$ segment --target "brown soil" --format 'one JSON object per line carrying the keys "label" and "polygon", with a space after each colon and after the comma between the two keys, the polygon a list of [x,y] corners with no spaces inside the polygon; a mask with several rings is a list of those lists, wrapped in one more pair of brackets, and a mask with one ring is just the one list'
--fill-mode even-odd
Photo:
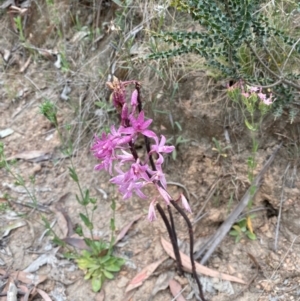
{"label": "brown soil", "polygon": [[[37,287],[45,291],[55,300],[102,300],[100,295],[92,292],[90,283],[83,279],[83,274],[72,261],[66,261],[61,255],[63,250],[56,250],[49,236],[40,237],[45,230],[42,215],[50,222],[57,220],[53,230],[62,238],[66,230],[65,220],[57,209],[58,203],[62,206],[74,225],[80,223],[79,213],[84,209],[76,202],[77,187],[70,179],[68,172],[70,160],[61,153],[59,136],[48,121],[39,113],[39,107],[46,98],[54,101],[59,109],[58,122],[63,126],[70,125],[76,153],[74,160],[82,186],[90,189],[90,194],[98,200],[98,207],[94,213],[94,234],[98,237],[108,240],[110,236],[111,199],[115,199],[117,203],[115,220],[117,232],[142,212],[143,217],[136,222],[116,248],[116,254],[126,259],[126,264],[114,279],[104,283],[105,300],[173,300],[165,281],[157,282],[163,275],[172,276],[186,288],[183,293],[186,298],[192,290],[187,277],[176,276],[174,260],[167,259],[143,285],[126,295],[125,290],[130,280],[146,266],[166,256],[160,242],[161,236],[168,240],[167,232],[161,219],[149,224],[147,219],[148,203],[137,198],[124,202],[109,181],[109,174],[94,171],[95,160],[89,151],[94,131],[100,132],[101,125],[109,126],[115,118],[114,112],[110,114],[94,105],[94,101],[107,100],[109,93],[104,87],[111,52],[108,44],[115,39],[116,33],[110,28],[102,39],[93,44],[88,39],[77,40],[74,20],[63,13],[70,8],[66,0],[56,6],[62,12],[60,29],[47,17],[46,2],[41,1],[40,7],[34,2],[25,32],[32,46],[43,49],[62,50],[61,40],[57,38],[59,30],[67,36],[64,55],[69,64],[68,70],[56,69],[53,61],[19,42],[18,35],[13,33],[8,15],[1,13],[0,43],[2,52],[7,49],[13,57],[7,62],[1,60],[0,85],[0,131],[10,127],[14,133],[0,140],[4,143],[6,157],[21,157],[15,155],[40,150],[49,155],[41,161],[18,159],[11,169],[24,177],[26,183],[30,183],[30,176],[35,178],[34,187],[38,201],[47,211],[34,210],[12,203],[9,210],[1,212],[0,220],[1,228],[13,221],[14,214],[24,214],[25,226],[16,229],[0,241],[2,268],[11,271],[23,271],[41,254],[53,254],[54,261],[38,268],[36,274],[47,275],[47,280]],[[176,162],[169,158],[165,167],[168,181],[183,184],[191,195],[190,201],[193,213],[190,217],[192,222],[207,199],[210,191],[214,191],[204,210],[205,216],[194,224],[196,246],[200,245],[204,238],[214,233],[241,198],[249,186],[246,161],[250,154],[251,141],[239,110],[227,100],[223,87],[208,79],[201,72],[187,76],[179,85],[178,91],[171,103],[164,98],[171,93],[159,87],[159,83],[140,78],[148,115],[154,119],[153,128],[168,137],[181,136],[189,141],[179,145]],[[265,121],[257,138],[259,142],[257,174],[275,147],[283,140],[284,144],[264,178],[263,183],[255,197],[252,209],[261,208],[255,214],[253,225],[258,240],[252,241],[244,236],[238,244],[228,235],[210,259],[207,266],[218,271],[239,277],[251,284],[247,287],[232,282],[233,296],[214,289],[204,294],[210,301],[225,300],[300,300],[299,282],[300,252],[300,208],[298,200],[300,185],[297,174],[299,152],[297,146],[299,136],[297,120],[291,125],[282,121],[275,121],[271,115]],[[30,201],[27,195],[13,186],[14,180],[2,167],[0,171],[1,185],[1,195],[8,194],[13,200],[23,203]],[[175,214],[179,240],[188,244],[188,234],[184,222]],[[213,137],[226,147],[225,130],[229,133],[231,148],[220,155],[214,149]],[[99,13],[107,22],[111,21],[117,8],[113,5]],[[282,208],[277,250],[274,250],[275,232],[281,202]],[[72,8],[72,14],[77,8],[80,20],[88,20],[87,12],[81,6]],[[176,197],[183,191],[178,185],[169,184],[170,193]],[[62,100],[60,96],[67,82],[71,89],[68,100]],[[170,117],[181,124],[182,132],[171,126]],[[117,68],[118,76],[125,79],[124,69]],[[31,56],[30,63],[22,73],[22,68]],[[153,288],[162,287],[159,292],[153,294]],[[155,109],[168,112],[160,115]]]}

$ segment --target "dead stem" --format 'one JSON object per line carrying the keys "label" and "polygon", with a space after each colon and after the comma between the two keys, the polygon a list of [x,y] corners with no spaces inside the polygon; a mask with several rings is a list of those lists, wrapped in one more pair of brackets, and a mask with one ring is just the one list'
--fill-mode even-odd
{"label": "dead stem", "polygon": [[288,164],[283,175],[282,180],[282,189],[281,193],[280,204],[277,221],[275,233],[274,248],[275,251],[277,251],[278,243],[279,232],[281,216],[282,212],[282,208],[284,201],[284,189],[286,178],[287,173],[290,167],[290,163],[288,163]]}

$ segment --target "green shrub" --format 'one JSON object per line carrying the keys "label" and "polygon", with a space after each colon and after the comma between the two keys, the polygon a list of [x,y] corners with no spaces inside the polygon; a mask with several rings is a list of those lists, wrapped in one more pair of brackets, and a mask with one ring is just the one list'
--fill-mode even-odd
{"label": "green shrub", "polygon": [[[162,39],[166,42],[173,45],[169,50],[151,54],[150,58],[154,59],[161,58],[169,58],[187,53],[195,53],[205,58],[208,67],[220,76],[234,82],[241,80],[249,85],[263,87],[267,90],[271,88],[276,100],[273,107],[277,118],[282,112],[282,108],[287,107],[291,109],[296,92],[300,90],[300,85],[296,83],[300,77],[300,73],[295,62],[299,62],[300,56],[299,29],[292,25],[294,16],[299,15],[299,3],[291,1],[281,10],[270,2],[265,4],[257,0],[229,0],[225,1],[211,0],[172,0],[171,5],[180,11],[188,13],[194,21],[201,25],[201,30],[189,32],[185,31],[155,33],[155,37]],[[283,24],[282,17],[288,21]]]}

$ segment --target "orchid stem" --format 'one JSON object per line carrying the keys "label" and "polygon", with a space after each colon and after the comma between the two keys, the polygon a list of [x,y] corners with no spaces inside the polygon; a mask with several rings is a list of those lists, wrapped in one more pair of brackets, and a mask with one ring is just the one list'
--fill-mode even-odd
{"label": "orchid stem", "polygon": [[[169,235],[173,248],[176,260],[178,271],[179,276],[183,275],[183,273],[180,255],[178,246],[176,238],[175,228],[172,228],[172,227],[169,222],[168,219],[159,203],[156,204],[157,209],[163,220],[167,229]],[[174,234],[175,232],[175,236]]]}
{"label": "orchid stem", "polygon": [[[156,169],[154,161],[152,155],[149,155],[150,151],[150,142],[148,137],[146,136],[144,136],[145,146],[146,146],[146,150],[149,156],[149,160],[152,170],[154,170],[155,172]],[[135,85],[137,92],[138,92],[137,95],[138,108],[139,114],[142,110],[142,105],[140,93],[140,86],[139,82],[136,82]]]}
{"label": "orchid stem", "polygon": [[173,247],[176,259],[177,262],[179,275],[182,276],[183,274],[181,258],[179,250],[179,248],[178,244],[176,231],[173,217],[171,207],[168,205],[167,207],[168,209],[171,225],[173,235],[174,243],[175,248]]}
{"label": "orchid stem", "polygon": [[206,299],[204,297],[202,286],[200,282],[199,278],[196,272],[196,269],[195,264],[193,251],[194,247],[194,241],[192,225],[189,219],[185,213],[174,200],[170,200],[171,203],[175,208],[182,216],[187,224],[189,230],[190,246],[190,258],[192,269],[192,273],[195,280],[199,289],[200,299],[201,297],[202,301],[206,301]]}

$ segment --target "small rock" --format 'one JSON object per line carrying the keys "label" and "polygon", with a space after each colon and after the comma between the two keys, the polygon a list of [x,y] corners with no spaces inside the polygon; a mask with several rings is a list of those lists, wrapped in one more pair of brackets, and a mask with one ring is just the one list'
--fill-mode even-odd
{"label": "small rock", "polygon": [[123,288],[124,287],[128,284],[129,280],[129,279],[123,276],[121,276],[118,280],[117,285],[119,288]]}
{"label": "small rock", "polygon": [[224,212],[220,211],[219,208],[215,208],[211,209],[209,214],[207,218],[212,222],[215,223],[224,221],[225,217],[225,216]]}
{"label": "small rock", "polygon": [[32,172],[34,175],[41,171],[42,167],[41,164],[34,164],[32,171]]}

